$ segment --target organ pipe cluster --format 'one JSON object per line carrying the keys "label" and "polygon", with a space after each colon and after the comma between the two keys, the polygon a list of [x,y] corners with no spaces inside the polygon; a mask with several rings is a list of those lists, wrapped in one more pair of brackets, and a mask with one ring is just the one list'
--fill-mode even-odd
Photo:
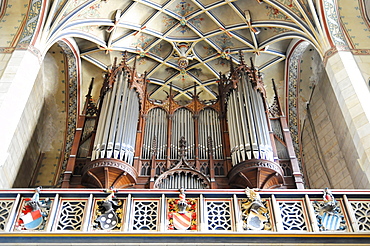
{"label": "organ pipe cluster", "polygon": [[94,148],[91,160],[102,158],[112,158],[121,160],[131,165],[132,165],[134,156],[134,151],[136,139],[136,132],[139,114],[139,101],[138,96],[134,89],[130,89],[127,72],[123,70],[117,74],[116,81],[111,88],[107,91],[102,99],[101,110],[94,144]]}
{"label": "organ pipe cluster", "polygon": [[[170,147],[170,159],[179,159],[179,145],[181,137],[184,137],[186,141],[186,145],[185,149],[186,153],[186,159],[195,159],[195,144],[198,140],[198,159],[209,159],[209,151],[212,151],[214,159],[223,159],[222,143],[220,121],[218,113],[214,110],[209,108],[205,108],[199,112],[199,119],[196,123],[194,114],[189,110],[185,108],[180,108],[175,111],[172,117],[169,117],[166,111],[160,108],[153,108],[147,113],[142,153],[142,159],[150,159],[154,149],[156,159],[166,159],[167,157],[166,151],[168,144]],[[211,138],[213,143],[213,150],[208,150],[208,138]],[[168,134],[169,121],[171,121],[170,143],[168,143]],[[195,131],[195,127],[198,127],[198,136]]]}
{"label": "organ pipe cluster", "polygon": [[266,113],[265,114],[264,100],[260,91],[255,89],[246,71],[240,71],[239,78],[238,87],[230,93],[227,103],[227,115],[230,139],[231,155],[233,166],[241,162],[252,159],[263,159],[271,161],[274,161],[270,138]]}
{"label": "organ pipe cluster", "polygon": [[186,140],[186,144],[185,151],[187,159],[195,159],[194,148],[194,140],[195,136],[194,131],[194,125],[193,114],[189,110],[184,108],[181,108],[174,112],[173,119],[171,137],[171,159],[178,159],[178,155],[180,148],[180,140],[182,136]]}
{"label": "organ pipe cluster", "polygon": [[157,182],[156,187],[156,188],[161,189],[180,189],[181,187],[185,187],[188,189],[203,189],[208,188],[206,182],[205,184],[204,180],[199,177],[195,174],[193,173],[181,172],[177,172],[172,175],[168,176],[164,179]]}
{"label": "organ pipe cluster", "polygon": [[[208,151],[211,151],[212,151],[214,159],[223,159],[222,140],[221,136],[222,136],[220,125],[220,120],[219,115],[214,109],[206,108],[199,113],[199,159],[208,159]],[[212,150],[208,150],[209,145],[208,144],[208,138],[212,139],[212,144],[213,148]]]}
{"label": "organ pipe cluster", "polygon": [[167,114],[164,109],[158,108],[154,108],[150,110],[146,118],[146,127],[144,133],[144,140],[142,148],[142,159],[152,159],[152,153],[154,153],[156,159],[166,159],[167,155],[167,137],[168,125]]}

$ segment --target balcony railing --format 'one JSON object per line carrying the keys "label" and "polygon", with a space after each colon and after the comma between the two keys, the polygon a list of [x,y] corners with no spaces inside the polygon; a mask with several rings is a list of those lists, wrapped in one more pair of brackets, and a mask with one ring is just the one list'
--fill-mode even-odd
{"label": "balcony railing", "polygon": [[321,243],[325,242],[338,243],[361,243],[370,242],[370,190],[210,190],[129,190],[61,189],[42,189],[38,191],[30,189],[13,189],[9,190],[0,190],[0,242],[9,245],[13,243],[36,242],[59,242],[122,242],[123,237],[128,242],[161,242],[181,239],[183,243],[191,242],[210,243],[217,237],[217,242],[258,242],[269,243],[284,242]]}

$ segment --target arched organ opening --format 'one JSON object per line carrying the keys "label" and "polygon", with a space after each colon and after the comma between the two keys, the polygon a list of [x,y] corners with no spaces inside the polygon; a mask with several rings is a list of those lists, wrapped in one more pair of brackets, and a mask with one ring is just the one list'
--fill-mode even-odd
{"label": "arched organ opening", "polygon": [[200,101],[195,85],[192,100],[184,104],[176,101],[172,89],[168,93],[167,99],[163,101],[151,99],[146,90],[147,84],[151,80],[136,74],[136,62],[132,69],[124,58],[119,65],[114,65],[105,78],[97,105],[92,103],[90,86],[80,124],[76,132],[70,157],[62,175],[62,187],[137,188],[179,189],[236,188],[303,188],[302,176],[293,149],[285,118],[282,114],[276,97],[276,103],[270,107],[267,106],[262,79],[257,69],[245,65],[242,59],[235,69],[231,65],[230,76],[220,75],[218,101]]}

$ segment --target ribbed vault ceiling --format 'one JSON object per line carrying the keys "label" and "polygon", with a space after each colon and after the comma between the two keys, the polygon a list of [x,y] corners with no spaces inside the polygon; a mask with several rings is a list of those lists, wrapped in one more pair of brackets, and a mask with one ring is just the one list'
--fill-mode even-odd
{"label": "ribbed vault ceiling", "polygon": [[318,35],[315,29],[315,5],[305,0],[178,0],[167,1],[159,0],[58,0],[50,6],[49,30],[45,32],[47,42],[51,44],[64,37],[71,37],[76,39],[83,60],[104,72],[111,65],[114,57],[121,59],[123,52],[127,51],[130,64],[136,59],[138,71],[142,73],[146,72],[151,84],[149,88],[152,98],[161,99],[165,98],[171,84],[177,99],[190,99],[196,84],[198,92],[202,91],[201,98],[205,100],[213,100],[218,96],[217,81],[220,73],[228,73],[230,62],[239,63],[239,51],[247,63],[252,58],[253,62],[268,79],[273,78],[272,68],[286,59],[287,47],[293,39],[305,39],[318,48]]}

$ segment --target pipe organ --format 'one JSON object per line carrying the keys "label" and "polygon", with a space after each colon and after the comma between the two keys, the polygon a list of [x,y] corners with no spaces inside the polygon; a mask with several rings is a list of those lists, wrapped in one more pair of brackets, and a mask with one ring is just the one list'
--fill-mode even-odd
{"label": "pipe organ", "polygon": [[[151,99],[147,89],[147,84],[151,80],[136,74],[136,60],[133,68],[128,66],[125,57],[119,65],[115,65],[105,78],[97,105],[92,105],[91,101],[90,88],[82,120],[82,132],[76,132],[74,147],[77,153],[84,153],[70,159],[64,172],[62,187],[78,187],[123,188],[127,187],[140,188],[176,189],[233,188],[303,188],[302,176],[292,150],[292,145],[284,116],[280,113],[273,115],[265,100],[265,92],[261,76],[252,64],[249,68],[241,58],[240,63],[235,69],[231,63],[230,76],[220,75],[218,100],[205,102],[200,100],[195,85],[192,99],[185,104],[175,101],[172,87],[165,101]],[[279,109],[279,105],[272,105]],[[86,110],[93,107],[95,110]]]}

